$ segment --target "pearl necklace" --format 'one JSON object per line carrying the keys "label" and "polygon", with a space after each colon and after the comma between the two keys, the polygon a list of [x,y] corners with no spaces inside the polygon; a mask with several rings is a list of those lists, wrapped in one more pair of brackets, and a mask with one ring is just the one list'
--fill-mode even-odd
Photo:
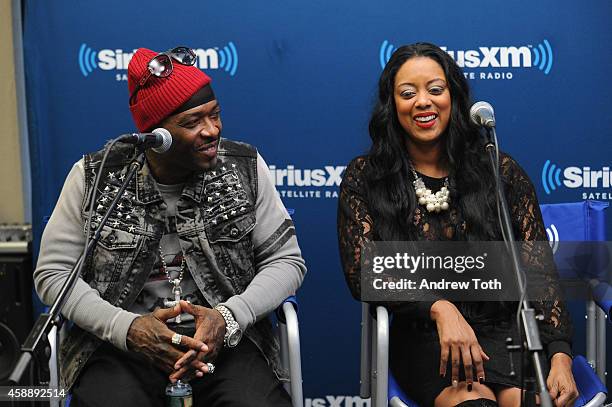
{"label": "pearl necklace", "polygon": [[443,187],[434,194],[430,189],[427,189],[423,180],[416,172],[411,162],[410,164],[410,168],[415,179],[413,183],[418,200],[418,203],[426,207],[428,212],[437,212],[448,210],[450,201],[450,192],[448,189],[448,177],[445,178]]}

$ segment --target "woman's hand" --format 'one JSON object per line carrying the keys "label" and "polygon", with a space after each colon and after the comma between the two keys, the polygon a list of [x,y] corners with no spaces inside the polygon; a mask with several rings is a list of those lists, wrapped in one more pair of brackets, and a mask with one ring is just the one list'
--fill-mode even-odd
{"label": "woman's hand", "polygon": [[572,361],[571,357],[563,353],[555,353],[551,359],[551,368],[547,380],[547,386],[552,400],[557,407],[564,406],[573,406],[575,401],[578,396],[578,391],[571,371],[572,365]]}
{"label": "woman's hand", "polygon": [[461,360],[463,361],[468,390],[471,390],[474,376],[473,369],[476,369],[476,376],[481,383],[485,378],[483,359],[488,361],[490,359],[483,350],[480,345],[473,330],[453,303],[445,300],[439,300],[432,305],[430,313],[431,317],[436,323],[441,347],[440,368],[440,374],[442,377],[446,376],[447,365],[450,354],[452,370],[452,383],[455,388],[459,380],[459,368]]}

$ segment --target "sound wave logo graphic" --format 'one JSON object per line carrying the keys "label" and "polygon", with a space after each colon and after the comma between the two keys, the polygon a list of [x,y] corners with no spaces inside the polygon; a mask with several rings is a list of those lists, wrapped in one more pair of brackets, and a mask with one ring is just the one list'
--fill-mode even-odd
{"label": "sound wave logo graphic", "polygon": [[557,228],[554,224],[551,224],[550,226],[546,228],[546,231],[548,238],[550,246],[553,252],[554,255],[558,249],[560,240]]}
{"label": "sound wave logo graphic", "polygon": [[236,48],[233,42],[230,41],[227,46],[225,46],[221,49],[214,47],[218,51],[219,59],[219,67],[223,69],[227,72],[229,72],[230,76],[234,76],[236,72],[238,65],[238,56]]}
{"label": "sound wave logo graphic", "polygon": [[78,59],[79,67],[83,76],[87,77],[91,73],[98,67],[96,58],[97,52],[93,50],[84,43],[82,43],[78,55]]}
{"label": "sound wave logo graphic", "polygon": [[539,70],[544,72],[547,76],[549,74],[553,64],[553,54],[552,49],[549,42],[544,38],[543,42],[531,48],[534,57],[533,62],[533,66],[537,66]]}
{"label": "sound wave logo graphic", "polygon": [[381,68],[384,69],[391,56],[396,49],[394,45],[390,44],[387,40],[384,40],[381,45],[379,52],[379,60]]}
{"label": "sound wave logo graphic", "polygon": [[542,170],[541,176],[542,184],[546,194],[550,194],[551,192],[555,190],[562,185],[560,177],[561,172],[561,168],[559,168],[554,164],[552,164],[550,160],[546,160]]}

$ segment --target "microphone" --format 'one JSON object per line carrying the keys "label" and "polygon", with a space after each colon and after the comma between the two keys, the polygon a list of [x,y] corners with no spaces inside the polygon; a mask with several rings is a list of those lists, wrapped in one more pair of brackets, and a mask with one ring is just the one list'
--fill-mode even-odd
{"label": "microphone", "polygon": [[492,106],[487,102],[479,101],[472,106],[470,110],[470,115],[472,122],[478,126],[483,126],[487,128],[494,128],[496,124],[495,119],[494,110]]}
{"label": "microphone", "polygon": [[133,133],[120,136],[118,142],[143,146],[146,148],[151,148],[154,152],[162,154],[168,151],[172,143],[172,137],[169,131],[164,128],[157,128],[151,132],[153,133]]}

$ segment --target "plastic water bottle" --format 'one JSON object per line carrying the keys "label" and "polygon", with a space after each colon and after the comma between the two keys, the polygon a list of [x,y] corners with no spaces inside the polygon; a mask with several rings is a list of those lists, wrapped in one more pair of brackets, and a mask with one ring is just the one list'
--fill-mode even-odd
{"label": "plastic water bottle", "polygon": [[166,388],[166,407],[192,407],[193,405],[192,387],[189,383],[178,380],[176,383],[169,383]]}

